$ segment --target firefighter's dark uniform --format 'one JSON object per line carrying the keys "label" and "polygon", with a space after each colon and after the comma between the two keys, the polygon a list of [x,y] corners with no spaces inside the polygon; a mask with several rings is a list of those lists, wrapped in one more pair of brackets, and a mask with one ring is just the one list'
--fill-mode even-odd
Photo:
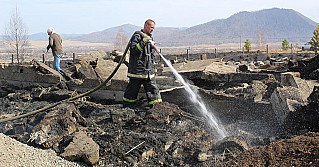
{"label": "firefighter's dark uniform", "polygon": [[162,102],[161,96],[158,88],[156,84],[155,76],[154,71],[154,55],[155,51],[150,43],[144,43],[143,38],[146,34],[141,31],[136,31],[133,35],[130,41],[130,55],[128,68],[128,72],[127,76],[129,77],[129,82],[126,88],[123,99],[123,107],[133,107],[136,103],[139,90],[142,84],[146,93],[149,105],[153,105],[153,104],[158,102]]}

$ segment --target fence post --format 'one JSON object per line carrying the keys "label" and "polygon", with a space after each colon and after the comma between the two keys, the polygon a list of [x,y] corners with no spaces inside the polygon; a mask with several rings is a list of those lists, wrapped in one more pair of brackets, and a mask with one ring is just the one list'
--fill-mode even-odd
{"label": "fence post", "polygon": [[12,65],[14,62],[14,55],[12,53]]}
{"label": "fence post", "polygon": [[45,54],[42,54],[42,62],[45,63]]}
{"label": "fence post", "polygon": [[215,48],[214,50],[215,54],[215,58],[217,58],[217,49]]}
{"label": "fence post", "polygon": [[186,60],[189,60],[189,49],[187,49]]}
{"label": "fence post", "polygon": [[75,62],[75,53],[72,53],[73,57],[73,65]]}
{"label": "fence post", "polygon": [[269,52],[269,45],[267,43],[267,59],[268,61],[271,56]]}

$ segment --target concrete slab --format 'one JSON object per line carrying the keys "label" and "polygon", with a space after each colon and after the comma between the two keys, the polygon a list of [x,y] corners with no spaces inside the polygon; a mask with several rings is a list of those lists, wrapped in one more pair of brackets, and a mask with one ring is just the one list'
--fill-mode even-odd
{"label": "concrete slab", "polygon": [[[180,73],[191,72],[200,71],[204,71],[206,67],[213,63],[214,62],[219,61],[219,59],[209,59],[207,60],[189,61],[186,63],[182,63],[174,64],[173,67]],[[168,67],[165,67],[163,72],[163,76],[164,75],[168,73],[169,73],[170,75],[171,71]]]}
{"label": "concrete slab", "polygon": [[[114,62],[110,60],[98,59],[97,64],[95,69],[94,69],[98,77],[102,79],[103,80],[107,79],[111,74],[114,70],[118,64],[119,63]],[[125,64],[121,64],[121,65],[117,72],[112,79],[119,80],[128,80],[127,75],[127,71],[128,69]]]}
{"label": "concrete slab", "polygon": [[206,72],[222,74],[237,73],[237,67],[233,65],[229,65],[224,63],[225,62],[214,62],[209,65],[207,66],[206,67],[203,71]]}
{"label": "concrete slab", "polygon": [[317,81],[313,80],[305,80],[300,78],[300,73],[298,72],[287,72],[281,74],[281,84],[284,86],[291,86],[297,88],[300,94],[302,101],[299,102],[307,102],[307,100],[310,94],[311,94],[314,87],[314,86],[318,86],[319,84]]}
{"label": "concrete slab", "polygon": [[57,76],[62,80],[64,80],[64,77],[58,72],[45,64],[41,62],[35,60],[31,61],[36,65],[40,67],[38,68],[41,68],[47,71],[52,74]]}
{"label": "concrete slab", "polygon": [[[60,80],[65,79],[59,73],[43,63],[34,61],[32,65],[12,65],[10,64],[6,66],[2,66],[1,69],[0,81],[0,85],[11,85],[16,86],[22,88],[32,86],[42,85],[43,86],[49,86],[57,84]],[[44,70],[46,74],[41,73],[43,72]],[[38,71],[43,71],[41,72]]]}
{"label": "concrete slab", "polygon": [[288,86],[281,87],[277,87],[272,94],[270,98],[270,101],[272,105],[272,108],[277,117],[277,120],[281,123],[283,123],[290,112],[294,112],[295,110],[291,104],[290,102],[292,101],[299,102],[301,106],[302,105],[305,104],[303,97],[301,96],[300,89],[295,87],[289,86]]}

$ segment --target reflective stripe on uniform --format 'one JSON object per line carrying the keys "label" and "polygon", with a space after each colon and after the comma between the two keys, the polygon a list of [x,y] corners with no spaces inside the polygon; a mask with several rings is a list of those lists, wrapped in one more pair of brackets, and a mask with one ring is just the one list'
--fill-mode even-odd
{"label": "reflective stripe on uniform", "polygon": [[[128,73],[127,76],[129,77],[140,78],[147,79],[148,78],[148,75],[139,75]],[[151,78],[155,77],[155,74],[151,74],[153,75],[149,75],[150,79]]]}
{"label": "reflective stripe on uniform", "polygon": [[150,101],[149,104],[154,104],[155,103],[162,102],[162,99],[158,99],[156,100]]}
{"label": "reflective stripe on uniform", "polygon": [[135,100],[133,100],[123,97],[123,101],[129,102],[132,103],[137,101]]}
{"label": "reflective stripe on uniform", "polygon": [[139,50],[139,51],[143,51],[143,50],[139,43],[136,45]]}

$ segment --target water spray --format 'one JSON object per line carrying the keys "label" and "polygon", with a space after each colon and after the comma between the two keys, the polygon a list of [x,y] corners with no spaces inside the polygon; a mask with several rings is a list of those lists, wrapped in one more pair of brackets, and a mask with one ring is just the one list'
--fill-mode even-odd
{"label": "water spray", "polygon": [[150,42],[155,51],[159,54],[164,61],[172,71],[177,80],[183,84],[186,91],[189,95],[190,99],[195,105],[197,110],[201,112],[201,113],[205,118],[211,127],[215,129],[217,133],[213,135],[219,140],[225,138],[227,133],[222,124],[220,123],[219,122],[212,112],[209,112],[201,98],[197,93],[192,90],[190,86],[177,71],[177,70],[173,68],[172,64],[160,53],[154,44],[156,44],[152,41]]}

